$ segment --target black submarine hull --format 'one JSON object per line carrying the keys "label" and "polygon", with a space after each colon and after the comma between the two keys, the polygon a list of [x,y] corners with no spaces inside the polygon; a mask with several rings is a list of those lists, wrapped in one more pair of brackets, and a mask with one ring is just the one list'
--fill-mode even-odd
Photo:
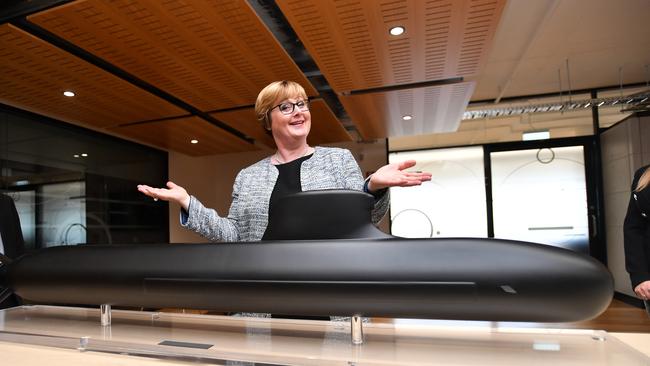
{"label": "black submarine hull", "polygon": [[506,240],[466,238],[424,239],[376,238],[368,239],[312,240],[222,244],[88,245],[49,248],[22,257],[0,268],[3,285],[28,302],[54,304],[99,305],[157,308],[177,307],[228,312],[258,312],[278,314],[352,316],[499,321],[567,322],[593,318],[606,309],[613,296],[613,280],[606,268],[593,258],[564,249],[538,244]]}

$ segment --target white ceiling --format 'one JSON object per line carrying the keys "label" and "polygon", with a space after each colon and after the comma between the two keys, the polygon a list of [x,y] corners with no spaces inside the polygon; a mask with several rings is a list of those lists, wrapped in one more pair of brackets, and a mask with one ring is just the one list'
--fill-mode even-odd
{"label": "white ceiling", "polygon": [[[505,6],[486,64],[476,78],[465,79],[477,83],[468,109],[503,108],[515,103],[519,105],[556,102],[561,92],[565,102],[571,86],[573,100],[590,98],[589,93],[583,93],[588,89],[647,83],[650,79],[650,0],[509,0]],[[593,134],[592,114],[590,109],[559,113],[536,113],[519,116],[462,121],[458,130],[454,133],[411,136],[389,139],[390,150],[402,150],[489,143],[521,139],[522,131],[548,129],[552,138]],[[600,127],[607,127],[631,115],[619,112],[623,107],[600,108]],[[599,92],[598,97],[625,95],[650,89],[643,87]],[[555,96],[539,97],[554,92]],[[500,98],[512,98],[507,103]]]}
{"label": "white ceiling", "polygon": [[[568,91],[569,80],[572,90],[584,89],[619,85],[619,67],[621,71],[623,84],[646,82],[650,76],[646,67],[650,64],[650,0],[509,0],[505,7],[486,66],[477,78],[477,85],[471,101],[497,99],[503,97],[522,96],[563,91]],[[569,68],[567,78],[567,59]],[[561,75],[561,86],[558,71]]]}

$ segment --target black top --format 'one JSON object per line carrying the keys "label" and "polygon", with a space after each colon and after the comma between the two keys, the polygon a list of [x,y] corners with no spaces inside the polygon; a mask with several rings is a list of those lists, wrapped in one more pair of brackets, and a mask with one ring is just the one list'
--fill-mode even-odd
{"label": "black top", "polygon": [[638,169],[635,174],[631,189],[631,194],[627,212],[624,224],[624,239],[626,270],[629,273],[633,289],[642,282],[650,280],[650,216],[650,185],[639,192],[635,192],[636,187],[641,176],[648,166]]}
{"label": "black top", "polygon": [[[287,163],[275,165],[279,172],[277,180],[269,200],[269,217],[273,216],[273,211],[274,207],[281,198],[294,193],[302,192],[300,172],[301,164],[313,156],[313,153]],[[265,233],[261,240],[266,240],[267,233]]]}
{"label": "black top", "polygon": [[[269,200],[269,218],[273,213],[273,209],[277,204],[280,199],[290,194],[302,192],[300,170],[302,162],[306,161],[313,156],[313,153],[287,163],[276,165],[279,173],[277,180]],[[330,317],[295,315],[285,315],[271,314],[271,318],[297,319],[320,320],[330,320]],[[263,236],[262,240],[268,240],[267,235],[268,230]]]}

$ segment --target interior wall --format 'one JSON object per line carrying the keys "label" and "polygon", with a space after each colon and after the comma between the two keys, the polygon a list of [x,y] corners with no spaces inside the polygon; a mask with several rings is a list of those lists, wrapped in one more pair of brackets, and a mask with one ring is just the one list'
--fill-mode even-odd
{"label": "interior wall", "polygon": [[615,280],[615,291],[633,296],[635,296],[630,284],[629,278],[625,268],[625,262],[623,240],[623,224],[630,196],[631,184],[634,172],[643,165],[650,164],[650,145],[643,141],[650,141],[650,117],[642,117],[632,116],[604,132],[601,136],[605,215],[607,235],[607,250],[608,266]]}
{"label": "interior wall", "polygon": [[[187,189],[189,193],[199,198],[204,205],[216,209],[220,215],[226,215],[230,206],[233,183],[238,171],[262,159],[272,152],[266,151],[217,155],[202,157],[192,157],[179,153],[169,152],[169,179]],[[387,163],[386,144],[384,139],[374,143],[350,143],[327,145],[346,148],[351,151],[359,164],[364,176],[369,172],[373,172]],[[206,242],[206,240],[198,235],[182,228],[179,223],[179,206],[175,204],[169,204],[169,217],[170,243],[187,243]],[[383,231],[388,232],[388,219],[384,218],[379,226]]]}

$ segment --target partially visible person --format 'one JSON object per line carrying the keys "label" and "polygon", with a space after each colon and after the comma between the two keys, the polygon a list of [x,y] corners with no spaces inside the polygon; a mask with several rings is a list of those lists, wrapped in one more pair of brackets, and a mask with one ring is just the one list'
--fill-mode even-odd
{"label": "partially visible person", "polygon": [[377,224],[387,211],[389,200],[387,188],[395,186],[415,186],[431,179],[431,173],[406,171],[415,165],[414,160],[383,166],[364,181],[359,167],[349,150],[338,148],[313,147],[306,144],[312,123],[307,95],[300,84],[289,81],[277,81],[266,86],[258,95],[255,106],[255,111],[264,128],[271,132],[277,148],[274,154],[240,171],[235,180],[229,214],[223,218],[215,210],[204,207],[196,197],[189,195],[184,188],[171,182],[167,182],[167,188],[155,188],[144,185],[138,185],[139,191],[155,199],[177,202],[181,207],[181,225],[196,232],[211,241],[256,241],[264,239],[269,217],[280,198],[290,194],[305,191],[329,189],[344,189],[364,191],[376,197],[371,219]]}
{"label": "partially visible person", "polygon": [[[4,194],[0,194],[0,255],[7,257],[11,260],[20,257],[25,251],[24,242],[19,217],[13,199],[9,196]],[[18,299],[13,294],[3,301],[0,301],[0,309],[11,307],[19,305]]]}
{"label": "partially visible person", "polygon": [[643,300],[648,313],[650,316],[650,202],[650,166],[646,166],[636,171],[631,188],[631,195],[624,223],[624,240],[626,269],[629,274],[632,286],[636,295]]}

